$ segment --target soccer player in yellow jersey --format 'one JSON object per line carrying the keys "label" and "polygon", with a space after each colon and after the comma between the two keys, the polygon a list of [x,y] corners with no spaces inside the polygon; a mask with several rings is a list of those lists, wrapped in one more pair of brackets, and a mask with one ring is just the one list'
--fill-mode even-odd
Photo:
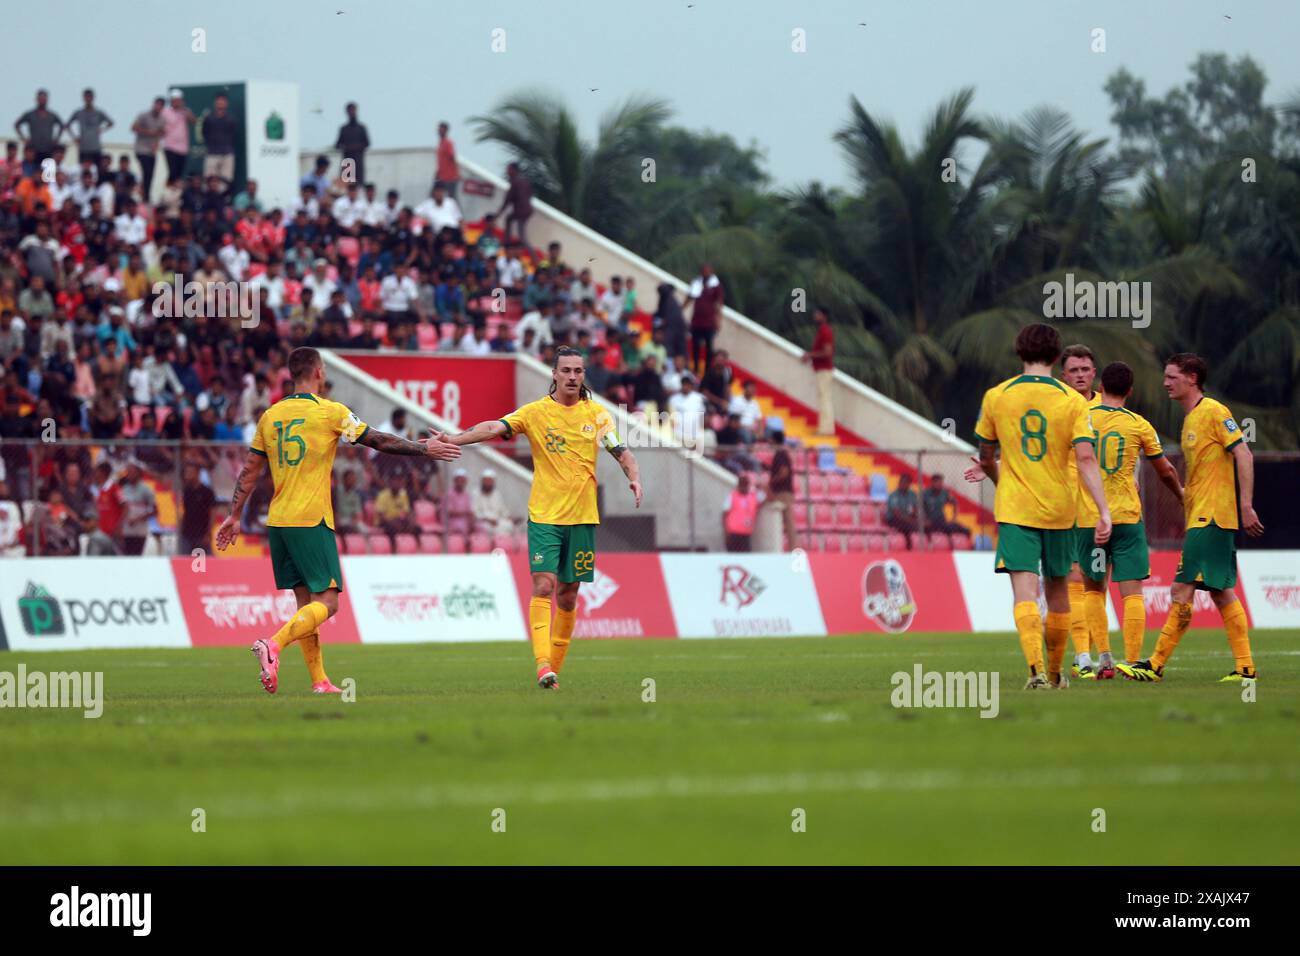
{"label": "soccer player in yellow jersey", "polygon": [[437,436],[417,442],[373,430],[342,404],[318,397],[325,384],[325,370],[319,353],[313,348],[297,348],[288,356],[287,369],[294,382],[294,392],[270,407],[261,417],[232,497],[231,511],[217,531],[217,549],[224,550],[237,541],[241,511],[265,467],[270,468],[275,489],[266,524],[276,587],[294,591],[299,611],[270,638],[255,642],[252,649],[261,667],[260,680],[268,693],[277,692],[280,650],[292,643],[300,642],[316,693],[337,693],[341,690],[330,682],[323,667],[318,627],[337,612],[342,577],[334,529],[331,493],[331,472],[339,440],[362,445],[387,453],[450,460],[460,457],[460,449]]}
{"label": "soccer player in yellow jersey", "polygon": [[[1074,676],[1090,680],[1099,673],[1093,666],[1090,651],[1090,637],[1086,619],[1083,575],[1076,563],[1071,569],[1068,579],[1068,589],[1070,604],[1070,632],[1075,654],[1072,672]],[[1090,348],[1080,343],[1065,348],[1062,358],[1062,380],[1081,395],[1089,406],[1094,404],[1096,397],[1094,390],[1097,368],[1095,357]],[[1078,498],[1080,503],[1087,495],[1077,481],[1077,463],[1071,457],[1069,464],[1071,484],[1078,488]]]}
{"label": "soccer player in yellow jersey", "polygon": [[1146,458],[1160,479],[1181,502],[1184,493],[1176,471],[1166,458],[1154,428],[1143,418],[1125,407],[1133,386],[1134,374],[1126,363],[1113,362],[1101,374],[1102,393],[1090,406],[1090,417],[1097,436],[1096,456],[1102,477],[1103,490],[1111,509],[1113,526],[1110,540],[1103,546],[1095,545],[1092,532],[1098,515],[1090,497],[1081,494],[1076,505],[1077,562],[1085,581],[1084,603],[1088,635],[1098,645],[1100,660],[1094,676],[1099,679],[1113,679],[1117,670],[1110,651],[1105,589],[1108,575],[1116,582],[1123,600],[1122,632],[1127,663],[1139,660],[1147,622],[1141,582],[1150,576],[1149,554],[1136,478],[1139,456]]}
{"label": "soccer player in yellow jersey", "polygon": [[1167,360],[1163,381],[1167,393],[1187,411],[1180,436],[1186,471],[1184,503],[1187,531],[1171,594],[1170,611],[1151,659],[1118,665],[1124,676],[1141,681],[1161,681],[1165,665],[1190,624],[1195,589],[1208,590],[1222,618],[1235,662],[1234,670],[1220,681],[1228,684],[1257,679],[1251,652],[1246,614],[1235,593],[1236,572],[1235,533],[1239,527],[1252,536],[1263,535],[1264,528],[1253,507],[1253,457],[1229,409],[1203,392],[1208,369],[1204,360],[1193,353],[1179,353]]}
{"label": "soccer player in yellow jersey", "polygon": [[[579,350],[563,346],[557,350],[549,394],[496,421],[483,422],[458,435],[447,436],[447,441],[460,445],[523,434],[528,438],[533,458],[534,474],[529,503],[528,539],[533,591],[529,606],[530,633],[540,689],[558,688],[558,677],[574,630],[579,583],[594,580],[597,503],[596,461],[602,446],[620,463],[639,508],[643,494],[636,457],[622,443],[609,414],[592,396],[585,383],[584,358]],[[552,599],[557,607],[552,626]]]}
{"label": "soccer player in yellow jersey", "polygon": [[[1083,397],[1050,375],[1063,350],[1059,333],[1051,325],[1033,324],[1020,330],[1014,347],[1023,364],[1023,373],[986,391],[975,432],[980,440],[979,464],[996,486],[995,515],[999,529],[995,569],[1011,576],[1015,622],[1030,674],[1026,689],[1068,688],[1068,680],[1061,672],[1069,631],[1069,600],[1066,580],[1073,562],[1075,495],[1069,481],[1068,460],[1077,459],[1079,476],[1100,512],[1093,538],[1101,546],[1109,540],[1111,519],[1094,454],[1095,436]],[[1049,612],[1044,626],[1037,604],[1040,573]],[[1047,645],[1046,668],[1043,653],[1044,637]]]}

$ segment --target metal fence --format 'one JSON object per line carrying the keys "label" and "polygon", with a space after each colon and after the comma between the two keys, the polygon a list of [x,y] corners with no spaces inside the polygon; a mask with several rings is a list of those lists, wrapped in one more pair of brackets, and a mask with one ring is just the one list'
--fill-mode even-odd
{"label": "metal fence", "polygon": [[[639,510],[612,460],[599,464],[600,551],[747,550],[871,551],[992,549],[996,542],[993,483],[967,481],[972,458],[961,450],[899,450],[791,444],[779,449],[762,442],[721,447],[707,442],[696,448],[636,448],[648,504]],[[0,556],[102,554],[190,555],[197,549],[211,553],[213,529],[225,515],[247,450],[245,442],[42,440],[5,440],[0,443]],[[456,467],[430,460],[380,455],[366,448],[339,446],[333,476],[335,523],[344,553],[458,553],[525,549],[528,502],[516,489],[492,501],[487,471],[457,477]],[[1298,547],[1300,534],[1289,500],[1300,483],[1300,453],[1264,453],[1256,455],[1256,507],[1270,532],[1262,541],[1241,541],[1244,546]],[[1153,548],[1178,548],[1183,538],[1183,508],[1149,468],[1142,467],[1138,479],[1148,537]],[[273,486],[266,470],[241,514],[241,541],[230,554],[265,554],[265,527]],[[531,466],[527,442],[520,439],[497,448],[527,468]],[[1181,473],[1182,461],[1176,451],[1169,456]]]}

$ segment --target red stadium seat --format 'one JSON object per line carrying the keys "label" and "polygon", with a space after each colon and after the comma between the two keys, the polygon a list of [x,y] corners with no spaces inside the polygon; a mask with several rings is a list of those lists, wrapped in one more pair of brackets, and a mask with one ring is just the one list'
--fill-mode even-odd
{"label": "red stadium seat", "polygon": [[848,497],[847,492],[847,484],[844,474],[833,473],[827,476],[827,497],[834,501],[839,501],[844,500]]}
{"label": "red stadium seat", "polygon": [[402,533],[395,536],[395,553],[401,555],[409,555],[419,553],[419,545],[415,535]]}
{"label": "red stadium seat", "polygon": [[378,555],[388,555],[392,553],[392,543],[387,535],[379,534],[373,534],[368,537],[369,550],[371,554]]}
{"label": "red stadium seat", "polygon": [[489,553],[492,549],[492,543],[490,535],[483,533],[472,533],[469,538],[469,549],[470,553],[479,554]]}
{"label": "red stadium seat", "polygon": [[844,549],[842,537],[840,534],[829,534],[824,536],[824,544],[822,550],[828,553],[843,553]]}
{"label": "red stadium seat", "polygon": [[351,338],[359,335],[364,331],[364,325],[362,321],[354,318],[348,321],[348,333]]}
{"label": "red stadium seat", "polygon": [[887,537],[887,549],[893,551],[899,551],[906,550],[908,542],[906,537],[902,533],[896,532],[890,532]]}
{"label": "red stadium seat", "polygon": [[506,552],[507,554],[514,553],[516,548],[516,539],[513,535],[505,534],[498,534],[493,536],[491,546],[493,550],[500,550]]}
{"label": "red stadium seat", "polygon": [[447,535],[447,542],[446,553],[451,554],[465,554],[467,547],[466,535],[455,533]]}
{"label": "red stadium seat", "polygon": [[813,526],[815,530],[831,530],[836,526],[833,507],[830,503],[820,502],[814,505]]}
{"label": "red stadium seat", "polygon": [[865,551],[867,546],[867,536],[863,534],[849,534],[846,541],[847,545],[846,550],[853,553]]}
{"label": "red stadium seat", "polygon": [[417,337],[419,349],[423,351],[433,351],[437,349],[440,337],[437,326],[430,323],[420,323],[417,327]]}
{"label": "red stadium seat", "polygon": [[808,509],[804,503],[797,502],[792,506],[794,513],[794,523],[797,530],[805,530],[809,525],[809,520]]}
{"label": "red stadium seat", "polygon": [[867,550],[874,552],[883,552],[889,549],[890,541],[890,536],[883,534],[871,534],[867,536]]}
{"label": "red stadium seat", "polygon": [[964,551],[971,550],[972,544],[969,535],[961,533],[952,533],[950,536],[951,549],[955,551]]}
{"label": "red stadium seat", "polygon": [[881,527],[880,513],[879,506],[873,502],[867,501],[860,505],[859,510],[859,525],[865,528],[876,528]]}
{"label": "red stadium seat", "polygon": [[922,551],[929,550],[926,536],[918,532],[914,532],[907,536],[910,542],[911,550],[916,551]]}
{"label": "red stadium seat", "polygon": [[868,483],[866,477],[860,474],[854,474],[849,477],[847,485],[846,496],[852,500],[859,501],[868,498]]}
{"label": "red stadium seat", "polygon": [[443,548],[441,535],[429,533],[421,533],[419,536],[419,543],[420,551],[427,554],[441,554]]}
{"label": "red stadium seat", "polygon": [[835,524],[838,529],[852,529],[856,527],[857,523],[857,519],[856,514],[857,510],[855,506],[847,502],[835,505]]}
{"label": "red stadium seat", "polygon": [[944,551],[951,550],[951,540],[948,534],[941,532],[932,532],[929,537],[929,550]]}
{"label": "red stadium seat", "polygon": [[374,327],[373,335],[381,341],[387,340],[386,339],[388,331],[387,321],[376,321]]}
{"label": "red stadium seat", "polygon": [[413,504],[415,522],[423,532],[434,532],[441,529],[441,523],[434,503],[425,499],[417,499]]}
{"label": "red stadium seat", "polygon": [[351,265],[355,267],[360,257],[360,249],[359,242],[355,237],[347,236],[343,236],[338,239],[338,251]]}
{"label": "red stadium seat", "polygon": [[363,555],[367,554],[367,550],[366,539],[364,535],[356,533],[349,533],[344,535],[345,552],[350,555]]}
{"label": "red stadium seat", "polygon": [[813,472],[808,474],[807,478],[810,496],[815,501],[823,501],[828,498],[827,481],[826,476]]}

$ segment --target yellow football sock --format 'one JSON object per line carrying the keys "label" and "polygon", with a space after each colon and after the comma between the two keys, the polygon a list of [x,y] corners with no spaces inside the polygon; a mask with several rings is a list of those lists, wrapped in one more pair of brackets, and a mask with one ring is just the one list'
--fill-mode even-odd
{"label": "yellow football sock", "polygon": [[544,664],[549,664],[551,655],[551,598],[534,596],[530,599],[529,606],[530,631],[535,663],[539,668]]}
{"label": "yellow football sock", "polygon": [[561,607],[556,607],[555,616],[551,641],[551,663],[554,670],[559,673],[565,658],[576,623],[576,608],[567,610]]}
{"label": "yellow football sock", "polygon": [[1043,641],[1042,622],[1037,601],[1023,601],[1015,604],[1013,610],[1014,618],[1023,652],[1032,676],[1042,672],[1043,666]]}
{"label": "yellow football sock", "polygon": [[1122,626],[1125,646],[1125,660],[1132,662],[1140,660],[1146,627],[1146,613],[1144,597],[1140,594],[1131,594],[1123,598],[1123,622]]}
{"label": "yellow football sock", "polygon": [[1104,591],[1090,591],[1085,591],[1085,611],[1090,641],[1094,642],[1099,653],[1104,654],[1110,653],[1109,630]]}
{"label": "yellow football sock", "polygon": [[1076,655],[1089,653],[1089,630],[1086,616],[1085,601],[1085,588],[1083,582],[1069,581],[1068,586],[1070,607],[1069,618],[1069,631]]}
{"label": "yellow football sock", "polygon": [[1071,616],[1069,612],[1049,612],[1046,617],[1044,632],[1047,651],[1047,669],[1049,680],[1059,679],[1068,641],[1070,636]]}
{"label": "yellow football sock", "polygon": [[1160,633],[1155,651],[1150,659],[1151,666],[1158,670],[1164,666],[1188,628],[1190,624],[1192,613],[1192,604],[1175,602],[1171,606],[1167,620]]}
{"label": "yellow football sock", "polygon": [[1221,616],[1228,635],[1228,640],[1236,662],[1236,669],[1240,672],[1253,671],[1254,667],[1249,640],[1247,614],[1239,601],[1234,601],[1231,605],[1221,610]]}
{"label": "yellow football sock", "polygon": [[281,650],[288,645],[305,637],[314,632],[330,615],[324,604],[314,601],[304,606],[277,631],[273,638]]}
{"label": "yellow football sock", "polygon": [[318,630],[302,639],[299,642],[313,684],[319,683],[328,680],[324,667]]}

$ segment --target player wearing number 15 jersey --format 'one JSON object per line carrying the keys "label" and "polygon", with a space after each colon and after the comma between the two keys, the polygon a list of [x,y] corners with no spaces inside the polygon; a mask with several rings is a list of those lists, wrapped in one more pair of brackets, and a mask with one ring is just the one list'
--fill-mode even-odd
{"label": "player wearing number 15 jersey", "polygon": [[276,587],[293,590],[299,610],[270,638],[255,642],[252,648],[261,666],[260,681],[269,694],[277,691],[280,650],[291,643],[300,642],[316,693],[340,692],[325,675],[320,648],[318,627],[337,612],[342,579],[334,529],[330,479],[338,441],[364,445],[386,453],[449,460],[460,457],[460,449],[436,435],[417,443],[370,428],[344,405],[318,397],[326,378],[321,355],[313,348],[297,348],[290,354],[287,365],[295,390],[263,413],[232,496],[231,511],[217,531],[217,548],[223,551],[237,541],[243,509],[264,468],[269,466],[275,488],[266,524]]}
{"label": "player wearing number 15 jersey", "polygon": [[[1050,325],[1034,324],[1021,329],[1014,347],[1023,364],[1023,373],[986,391],[975,433],[980,440],[980,467],[996,485],[995,516],[999,530],[995,570],[1011,574],[1016,625],[1030,674],[1027,690],[1069,686],[1060,671],[1069,635],[1069,602],[1067,581],[1074,555],[1075,488],[1070,481],[1069,458],[1076,457],[1079,478],[1097,506],[1100,516],[1093,536],[1099,545],[1109,540],[1111,521],[1094,453],[1095,436],[1083,396],[1051,376],[1053,366],[1062,353],[1060,334]],[[1037,604],[1040,573],[1049,611],[1044,627]],[[1047,645],[1046,669],[1043,654],[1044,637]]]}
{"label": "player wearing number 15 jersey", "polygon": [[[558,688],[558,678],[576,622],[576,604],[580,583],[594,580],[597,503],[596,461],[601,447],[608,451],[621,465],[638,508],[643,497],[635,456],[621,442],[608,412],[593,399],[585,383],[584,358],[579,350],[564,346],[557,350],[550,393],[496,421],[484,422],[446,440],[460,445],[523,434],[528,439],[535,469],[529,503],[528,542],[533,585],[529,609],[530,630],[539,688]],[[557,607],[552,627],[552,596]]]}

